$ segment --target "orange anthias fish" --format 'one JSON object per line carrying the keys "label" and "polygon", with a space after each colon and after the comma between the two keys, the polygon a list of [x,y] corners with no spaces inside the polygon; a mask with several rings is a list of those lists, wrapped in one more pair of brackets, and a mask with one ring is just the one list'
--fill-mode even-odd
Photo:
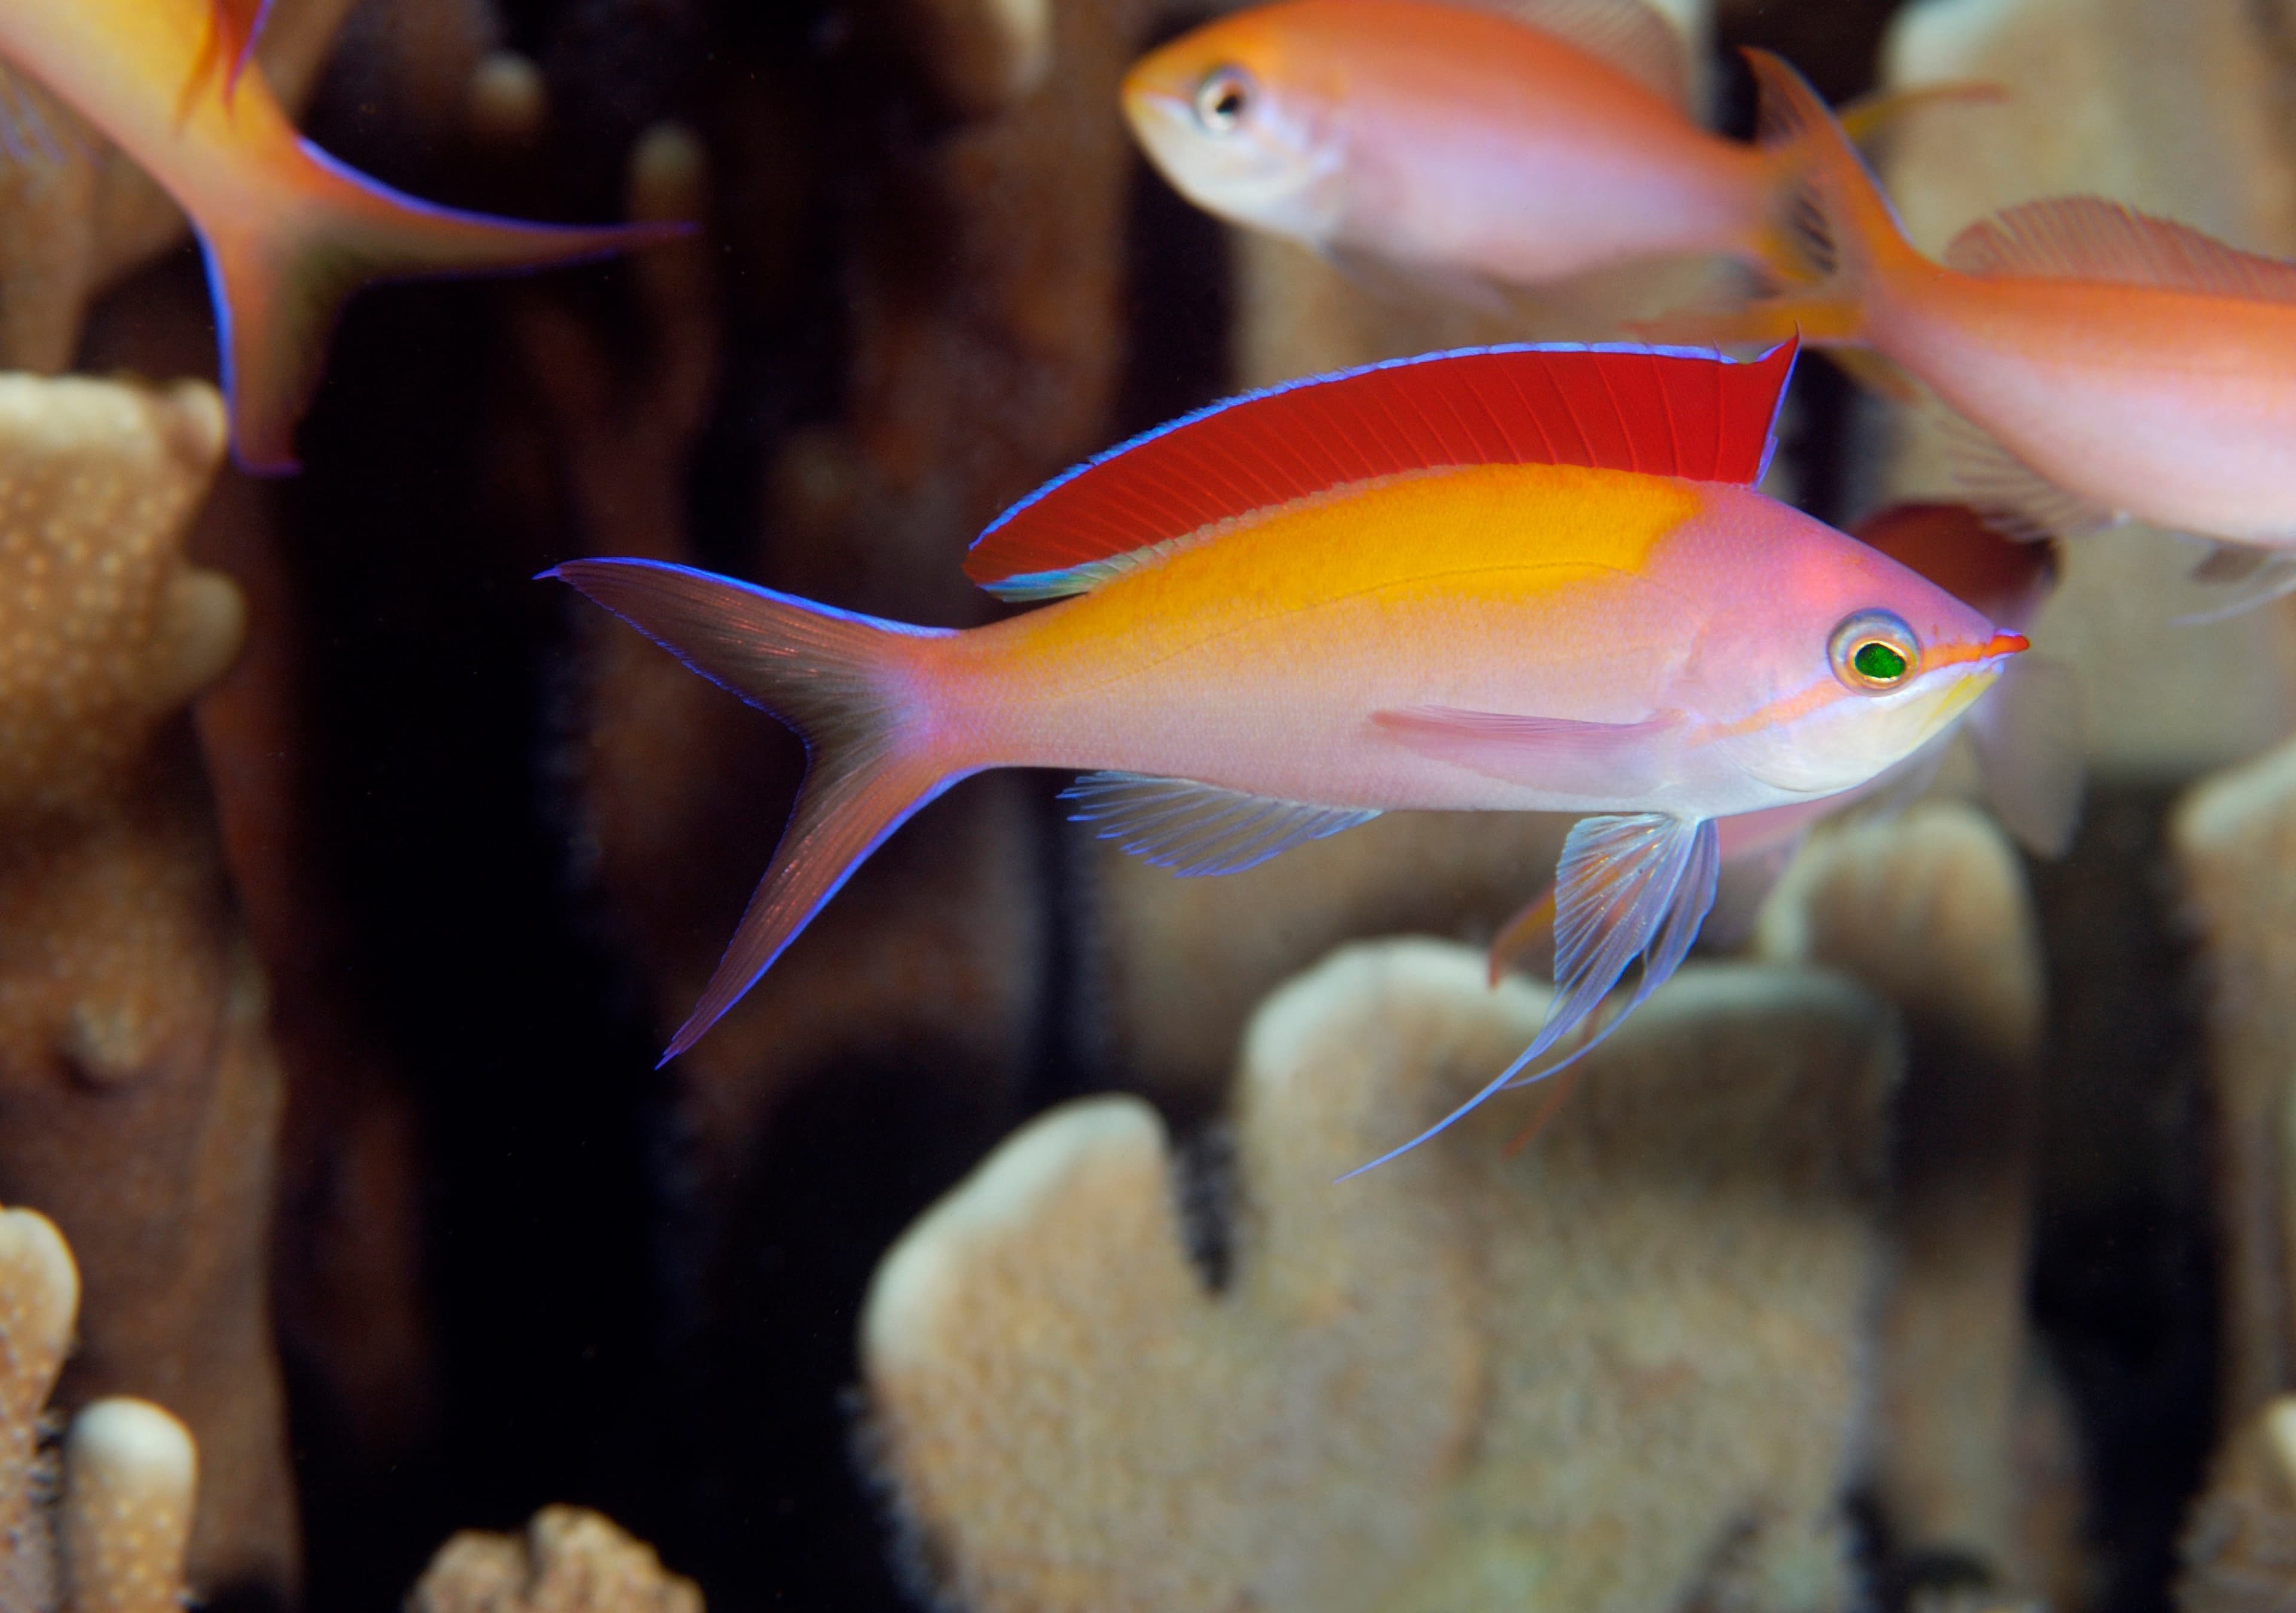
{"label": "orange anthias fish", "polygon": [[636,560],[567,561],[554,574],[809,739],[814,762],[786,834],[716,975],[668,1053],[684,1051],[746,991],[867,855],[922,805],[968,774],[1008,766],[1095,770],[1068,795],[1096,832],[1184,875],[1228,872],[1398,808],[1584,812],[1562,857],[1556,999],[1542,1033],[1472,1108],[1587,1026],[1635,957],[1644,962],[1628,1011],[1679,964],[1713,897],[1718,818],[1850,789],[1916,749],[1982,691],[2025,642],[1895,561],[1756,492],[1792,349],[1743,365],[1681,352],[1513,348],[1438,355],[1280,387],[1192,415],[1072,471],[1008,511],[975,542],[966,572],[1000,596],[1058,603],[964,633],[881,622],[690,569]]}
{"label": "orange anthias fish", "polygon": [[1964,231],[1939,265],[1915,250],[1871,176],[1810,88],[1781,60],[1751,52],[1769,119],[1813,154],[1807,180],[1819,235],[1814,255],[1833,266],[1824,281],[1729,316],[1663,323],[1705,337],[1760,340],[1791,329],[1816,342],[1861,344],[1912,373],[1991,440],[1968,433],[1959,472],[1972,498],[2021,513],[2034,527],[2074,536],[2128,517],[2268,553],[2273,587],[2296,585],[2296,266],[2238,251],[2191,229],[2087,196],[2028,202]]}
{"label": "orange anthias fish", "polygon": [[[2063,665],[2027,654],[2017,659],[1958,722],[1948,725],[1914,753],[1853,790],[1720,820],[1717,831],[1723,868],[1717,917],[1742,927],[1811,829],[1828,817],[1861,806],[1903,801],[1930,783],[1957,733],[1969,735],[1988,798],[2005,826],[2030,849],[2048,857],[2063,855],[2078,822],[2083,778],[2079,694]],[[2023,632],[2054,588],[2059,564],[2054,543],[2021,541],[2000,532],[1977,510],[1960,504],[1914,504],[1890,507],[1857,524],[1852,536],[1939,585],[2003,628]],[[1531,967],[1552,945],[1554,892],[1552,887],[1505,925],[1491,943],[1489,962],[1494,983],[1508,966]]]}
{"label": "orange anthias fish", "polygon": [[[1799,280],[1808,271],[1786,231],[1798,156],[1782,144],[1759,149],[1707,133],[1690,116],[1685,47],[1668,22],[1639,0],[1529,0],[1501,9],[1423,0],[1281,0],[1214,20],[1144,57],[1124,80],[1123,104],[1138,140],[1169,181],[1198,206],[1241,225],[1297,239],[1338,256],[1365,255],[1433,274],[1521,284],[1547,282],[1637,258],[1715,253]],[[1910,101],[1983,92],[1948,86],[1877,102],[1855,115],[1872,123]]]}
{"label": "orange anthias fish", "polygon": [[503,220],[419,202],[350,169],[300,139],[249,57],[268,0],[0,0],[0,53],[70,104],[151,174],[188,214],[205,251],[217,312],[235,454],[247,468],[269,473],[294,469],[293,428],[318,378],[327,338],[341,300],[360,285],[381,278],[536,267],[610,252],[679,230],[683,225],[559,227]]}

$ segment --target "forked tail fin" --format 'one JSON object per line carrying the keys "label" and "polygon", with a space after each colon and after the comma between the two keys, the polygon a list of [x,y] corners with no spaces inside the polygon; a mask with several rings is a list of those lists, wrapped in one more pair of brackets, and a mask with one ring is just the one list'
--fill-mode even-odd
{"label": "forked tail fin", "polygon": [[756,982],[864,860],[907,818],[971,769],[951,767],[903,716],[918,709],[930,674],[921,663],[925,643],[950,636],[949,630],[921,628],[853,614],[689,568],[639,559],[569,561],[543,574],[563,580],[658,642],[694,670],[785,722],[806,741],[810,763],[787,829],[701,1000],[667,1046],[664,1063],[690,1048]]}
{"label": "forked tail fin", "polygon": [[2008,100],[2007,90],[1997,84],[1980,81],[1949,81],[1875,91],[1816,121],[1787,104],[1780,92],[1764,78],[1760,142],[1770,176],[1772,202],[1747,250],[1783,289],[1801,288],[1827,278],[1833,265],[1830,235],[1812,222],[1823,209],[1813,198],[1812,164],[1826,159],[1837,131],[1856,153],[1884,137],[1907,116],[1935,108],[1998,103]]}
{"label": "forked tail fin", "polygon": [[242,467],[261,474],[294,471],[294,429],[319,379],[327,342],[344,299],[365,284],[384,280],[534,269],[607,254],[684,233],[692,226],[676,221],[603,226],[562,226],[512,221],[430,204],[401,193],[337,161],[308,143],[299,143],[299,155],[283,175],[279,188],[250,200],[227,217],[194,217],[210,274],[235,454]]}
{"label": "forked tail fin", "polygon": [[1735,309],[1686,310],[1633,326],[1637,333],[1650,340],[1719,344],[1772,343],[1797,335],[1808,344],[1826,346],[1864,341],[1871,298],[1875,287],[1923,264],[1841,124],[1792,66],[1770,53],[1749,48],[1747,54],[1761,92],[1761,143],[1779,153],[1780,208],[1764,255],[1787,289]]}

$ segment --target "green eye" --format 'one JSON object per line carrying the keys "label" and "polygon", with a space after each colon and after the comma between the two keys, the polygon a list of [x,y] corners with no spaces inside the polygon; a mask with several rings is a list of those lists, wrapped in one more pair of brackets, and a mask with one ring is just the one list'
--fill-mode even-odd
{"label": "green eye", "polygon": [[1858,646],[1852,658],[1852,665],[1861,675],[1873,682],[1881,683],[1893,682],[1902,677],[1908,667],[1907,659],[1892,647],[1879,641],[1869,641]]}
{"label": "green eye", "polygon": [[1919,668],[1920,645],[1909,626],[1891,611],[1874,610],[1857,612],[1835,627],[1829,643],[1829,658],[1838,678],[1848,687],[1865,692],[1882,692],[1899,686]]}

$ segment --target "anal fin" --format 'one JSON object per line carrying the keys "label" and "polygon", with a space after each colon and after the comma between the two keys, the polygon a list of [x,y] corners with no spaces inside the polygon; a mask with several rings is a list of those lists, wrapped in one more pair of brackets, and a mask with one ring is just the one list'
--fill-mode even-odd
{"label": "anal fin", "polygon": [[1059,796],[1074,806],[1070,820],[1091,825],[1097,838],[1118,841],[1124,850],[1183,877],[1214,876],[1242,872],[1307,841],[1326,838],[1380,816],[1377,809],[1339,807],[1269,798],[1186,781],[1121,772],[1101,772],[1083,776]]}

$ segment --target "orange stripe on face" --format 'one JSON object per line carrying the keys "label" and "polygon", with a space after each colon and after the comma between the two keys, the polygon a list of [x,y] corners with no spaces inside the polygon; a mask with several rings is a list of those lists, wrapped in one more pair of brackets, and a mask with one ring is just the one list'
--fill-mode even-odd
{"label": "orange stripe on face", "polygon": [[[1746,717],[1706,730],[1710,738],[1733,738],[1773,727],[1788,725],[1808,716],[1836,700],[1851,694],[1836,682],[1820,681],[1797,693],[1766,705]],[[2027,650],[2030,643],[2022,634],[1998,631],[1985,644],[1943,643],[1924,651],[1916,677],[1952,666],[1995,659]]]}

